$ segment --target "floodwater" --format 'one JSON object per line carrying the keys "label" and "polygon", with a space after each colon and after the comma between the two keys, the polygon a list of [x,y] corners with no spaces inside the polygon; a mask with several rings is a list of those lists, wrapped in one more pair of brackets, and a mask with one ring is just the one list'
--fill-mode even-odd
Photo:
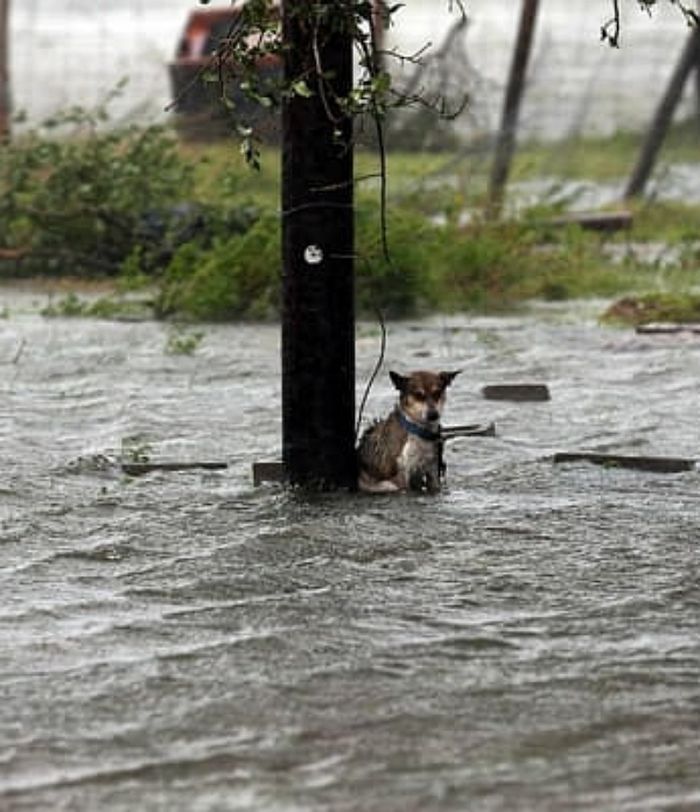
{"label": "floodwater", "polygon": [[[446,424],[496,420],[498,436],[450,441],[447,452],[449,488],[439,496],[303,495],[251,483],[251,462],[276,457],[279,447],[278,329],[273,326],[209,326],[193,355],[166,353],[170,328],[161,324],[43,319],[33,307],[36,295],[1,289],[0,333],[0,810],[208,811],[213,810],[405,812],[484,810],[697,810],[700,806],[700,578],[698,472],[664,475],[578,464],[552,465],[552,451],[595,449],[641,454],[699,456],[700,339],[687,335],[645,337],[597,325],[601,304],[542,306],[514,317],[453,317],[390,325],[387,367],[462,368],[450,394]],[[113,463],[122,452],[158,460],[225,460],[228,470],[157,473],[129,480]],[[552,401],[532,404],[489,402],[480,397],[485,383],[547,382]],[[376,359],[379,336],[371,324],[358,329],[359,388]],[[373,389],[366,417],[379,415],[393,400],[385,374]]]}

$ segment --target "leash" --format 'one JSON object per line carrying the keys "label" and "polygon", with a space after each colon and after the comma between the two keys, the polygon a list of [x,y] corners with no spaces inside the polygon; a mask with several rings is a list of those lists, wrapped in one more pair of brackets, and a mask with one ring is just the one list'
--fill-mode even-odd
{"label": "leash", "polygon": [[376,312],[381,331],[381,342],[379,356],[372,373],[365,388],[359,409],[355,430],[355,443],[358,441],[361,424],[365,406],[372,386],[376,377],[379,372],[384,360],[386,347],[387,334],[385,322],[381,310],[377,307]]}

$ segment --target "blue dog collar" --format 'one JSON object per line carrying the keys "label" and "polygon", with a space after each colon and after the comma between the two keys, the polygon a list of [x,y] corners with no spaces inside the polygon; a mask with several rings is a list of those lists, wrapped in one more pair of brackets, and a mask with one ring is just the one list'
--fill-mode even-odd
{"label": "blue dog collar", "polygon": [[397,414],[400,425],[409,433],[424,440],[434,442],[441,438],[440,429],[434,431],[424,426],[409,420],[399,408]]}

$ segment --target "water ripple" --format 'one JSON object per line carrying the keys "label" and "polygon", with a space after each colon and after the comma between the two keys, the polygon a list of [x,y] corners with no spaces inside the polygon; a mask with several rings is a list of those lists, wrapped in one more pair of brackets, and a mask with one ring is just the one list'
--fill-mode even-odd
{"label": "water ripple", "polygon": [[[2,386],[0,419],[4,476],[0,492],[0,807],[15,810],[145,809],[398,810],[625,809],[693,808],[697,795],[700,567],[697,472],[666,476],[550,462],[553,451],[593,448],[655,455],[694,455],[698,441],[694,404],[700,378],[700,353],[686,344],[636,339],[561,309],[528,316],[431,319],[417,325],[392,324],[389,364],[402,368],[429,343],[440,363],[469,370],[451,394],[447,424],[495,419],[499,436],[449,441],[449,486],[440,496],[375,499],[351,495],[304,495],[251,485],[250,464],[279,454],[279,365],[277,328],[253,325],[208,327],[205,355],[180,359],[165,355],[163,327],[54,320],[28,315],[1,324],[0,359],[24,340],[22,356]],[[123,477],[113,462],[129,443],[154,457],[227,459],[227,471]],[[523,374],[549,382],[554,397],[545,405],[490,403],[479,396],[483,383],[515,380]],[[386,410],[394,395],[381,381],[368,404],[367,417]],[[360,340],[357,365],[371,369],[375,343]]]}

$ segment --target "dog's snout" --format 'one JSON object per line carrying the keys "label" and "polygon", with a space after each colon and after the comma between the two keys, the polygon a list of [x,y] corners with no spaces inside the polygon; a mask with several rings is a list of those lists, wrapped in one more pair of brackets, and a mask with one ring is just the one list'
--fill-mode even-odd
{"label": "dog's snout", "polygon": [[438,411],[432,406],[427,413],[427,420],[431,422],[438,420],[440,415]]}

